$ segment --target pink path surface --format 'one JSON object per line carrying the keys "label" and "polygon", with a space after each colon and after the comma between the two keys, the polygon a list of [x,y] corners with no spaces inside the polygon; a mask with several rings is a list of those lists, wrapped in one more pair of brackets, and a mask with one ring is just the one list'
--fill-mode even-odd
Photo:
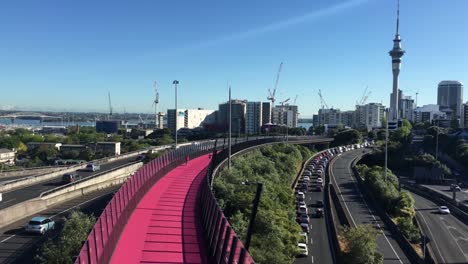
{"label": "pink path surface", "polygon": [[154,185],[142,199],[131,216],[122,234],[111,259],[111,264],[124,263],[206,263],[205,252],[201,227],[195,216],[195,207],[197,191],[205,176],[210,160],[208,154],[190,161],[187,165],[183,164],[171,171]]}

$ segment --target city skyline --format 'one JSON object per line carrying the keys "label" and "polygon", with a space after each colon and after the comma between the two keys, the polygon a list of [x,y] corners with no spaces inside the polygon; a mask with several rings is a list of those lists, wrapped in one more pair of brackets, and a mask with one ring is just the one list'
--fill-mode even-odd
{"label": "city skyline", "polygon": [[[273,3],[265,9],[264,4],[249,4],[250,11],[243,10],[242,5],[216,4],[212,8],[219,13],[200,10],[190,13],[193,3],[178,9],[183,16],[178,23],[163,23],[170,18],[161,11],[172,8],[170,4],[161,5],[148,2],[133,6],[96,4],[94,12],[85,9],[86,4],[58,5],[52,11],[46,10],[50,3],[39,6],[32,4],[24,10],[5,4],[2,27],[7,41],[0,45],[0,55],[6,59],[0,65],[0,70],[5,73],[0,82],[1,94],[9,94],[0,98],[0,108],[16,107],[25,110],[107,111],[107,91],[111,92],[114,112],[153,112],[153,81],[157,80],[160,88],[160,110],[164,112],[173,107],[174,95],[172,79],[180,80],[179,105],[188,108],[215,109],[219,103],[227,100],[227,82],[233,86],[233,97],[253,101],[267,101],[267,89],[272,87],[279,62],[284,61],[284,68],[280,78],[277,101],[297,96],[301,117],[310,117],[318,111],[321,103],[316,92],[321,89],[329,106],[342,109],[354,109],[354,105],[367,84],[372,92],[368,102],[380,102],[388,106],[391,87],[391,68],[387,53],[394,33],[396,1],[383,2],[368,0],[355,1],[321,1],[314,3],[299,2],[290,6]],[[468,21],[462,12],[468,3],[456,0],[447,5],[423,1],[401,2],[401,33],[407,54],[400,76],[400,89],[407,95],[413,96],[419,90],[418,105],[435,103],[437,98],[437,86],[440,81],[454,79],[466,83],[468,68],[459,58],[468,57],[468,52],[461,46],[467,36],[457,33]],[[233,10],[244,15],[246,21],[237,21],[234,14],[227,14]],[[149,16],[144,20],[136,16],[148,15],[150,10],[156,10],[155,18]],[[214,26],[211,20],[202,16],[209,12],[218,23]],[[29,16],[22,22],[13,17],[20,13]],[[80,15],[87,15],[89,22],[80,21]],[[261,18],[256,16],[258,9],[266,13]],[[457,36],[457,41],[445,42],[451,36]],[[44,9],[42,14],[34,13],[34,8]],[[164,41],[150,35],[160,33]],[[102,13],[105,7],[115,12]],[[197,30],[191,33],[190,21]],[[103,22],[103,17],[111,20],[107,24]],[[99,32],[108,34],[99,39]],[[135,39],[122,38],[133,34]],[[74,92],[72,100],[68,100],[69,94]],[[39,29],[44,35],[32,32]]]}

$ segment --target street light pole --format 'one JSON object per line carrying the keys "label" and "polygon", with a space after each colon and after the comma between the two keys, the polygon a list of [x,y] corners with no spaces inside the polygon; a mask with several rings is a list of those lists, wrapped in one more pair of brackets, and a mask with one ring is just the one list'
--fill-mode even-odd
{"label": "street light pole", "polygon": [[177,149],[177,138],[178,122],[178,118],[177,101],[177,97],[178,93],[177,90],[177,86],[179,83],[179,81],[178,80],[174,80],[173,83],[175,86],[175,149]]}
{"label": "street light pole", "polygon": [[435,158],[437,162],[438,159],[438,147],[439,143],[438,145],[439,131],[439,119],[437,119],[437,124],[436,139],[436,149]]}
{"label": "street light pole", "polygon": [[229,112],[228,131],[228,169],[232,168],[231,167],[231,135],[232,129],[231,125],[232,121],[232,111],[231,92],[231,88],[229,85]]}
{"label": "street light pole", "polygon": [[263,189],[263,184],[261,183],[246,182],[242,182],[242,184],[247,185],[257,184],[255,197],[253,201],[253,205],[247,233],[246,241],[244,246],[247,251],[249,250],[251,239],[253,233],[253,229],[256,216],[258,209],[258,207]]}
{"label": "street light pole", "polygon": [[387,175],[388,157],[388,132],[389,134],[388,127],[388,114],[389,112],[387,108],[386,115],[386,126],[385,143],[385,164],[384,173],[384,177],[385,183],[387,180]]}

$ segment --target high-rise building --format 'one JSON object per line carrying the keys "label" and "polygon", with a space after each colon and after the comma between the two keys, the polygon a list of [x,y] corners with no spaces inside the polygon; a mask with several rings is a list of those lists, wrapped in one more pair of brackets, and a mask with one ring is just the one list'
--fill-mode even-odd
{"label": "high-rise building", "polygon": [[297,127],[298,121],[298,107],[295,105],[279,105],[274,107],[272,120],[273,118],[273,123],[279,125],[285,125],[289,127]]}
{"label": "high-rise building", "polygon": [[351,111],[353,110],[349,111],[345,111],[341,113],[341,123],[345,126],[350,127],[354,127],[355,125],[355,111]]}
{"label": "high-rise building", "polygon": [[400,101],[400,107],[399,105],[400,111],[400,115],[402,119],[406,119],[412,121],[414,121],[414,111],[415,105],[414,100],[410,97],[412,96],[403,96],[403,97]]}
{"label": "high-rise building", "polygon": [[177,130],[178,130],[185,127],[185,109],[177,109],[177,111],[174,109],[168,109],[167,112],[167,126],[174,134],[177,126]]}
{"label": "high-rise building", "polygon": [[370,103],[363,105],[356,105],[356,126],[361,127],[365,127],[368,129],[377,128],[382,127],[382,120],[385,115],[385,106],[379,103]]}
{"label": "high-rise building", "polygon": [[431,104],[427,105],[424,105],[420,107],[417,107],[414,111],[414,119],[416,123],[432,122],[434,120],[441,120],[446,119],[446,113],[440,111],[440,109],[439,105]]}
{"label": "high-rise building", "polygon": [[439,106],[443,106],[448,107],[453,110],[452,119],[459,119],[461,115],[461,108],[463,97],[463,84],[458,81],[441,81],[438,85],[438,90],[437,103]]}
{"label": "high-rise building", "polygon": [[184,122],[184,127],[187,128],[192,129],[198,127],[202,127],[205,125],[211,125],[215,123],[216,121],[216,117],[215,110],[195,109],[186,109],[185,111]]}
{"label": "high-rise building", "polygon": [[245,134],[254,135],[260,134],[263,121],[262,119],[263,115],[263,106],[262,102],[247,102],[246,106],[245,129]]}
{"label": "high-rise building", "polygon": [[271,117],[272,110],[271,107],[271,103],[269,102],[262,102],[262,125],[267,124],[272,122]]}
{"label": "high-rise building", "polygon": [[335,109],[331,108],[332,109],[319,109],[318,115],[319,125],[337,125],[342,123],[341,120],[341,112],[339,109]]}
{"label": "high-rise building", "polygon": [[163,129],[164,127],[163,120],[164,122],[164,116],[167,115],[163,112],[159,112],[157,117],[158,119],[158,129]]}
{"label": "high-rise building", "polygon": [[320,126],[319,125],[319,118],[318,114],[314,114],[312,119],[312,123],[314,127]]}
{"label": "high-rise building", "polygon": [[468,102],[464,104],[462,104],[461,111],[460,127],[463,128],[464,128],[468,127]]}
{"label": "high-rise building", "polygon": [[[243,100],[231,100],[231,129],[232,133],[239,133],[245,131],[245,121],[246,107],[247,101]],[[229,102],[224,103],[219,105],[217,120],[218,125],[222,131],[228,132],[229,112]]]}
{"label": "high-rise building", "polygon": [[399,77],[401,61],[401,57],[406,53],[401,47],[401,39],[399,33],[399,1],[398,3],[397,14],[396,29],[396,33],[393,42],[394,43],[393,48],[389,53],[392,59],[393,86],[391,99],[390,102],[390,116],[392,121],[398,121],[399,117],[399,111],[398,107],[399,103]]}

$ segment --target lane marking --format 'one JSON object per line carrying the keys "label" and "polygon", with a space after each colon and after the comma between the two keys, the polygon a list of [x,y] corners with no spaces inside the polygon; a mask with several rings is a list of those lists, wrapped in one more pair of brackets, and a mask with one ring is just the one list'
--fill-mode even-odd
{"label": "lane marking", "polygon": [[418,212],[417,209],[419,209],[415,206],[414,206],[416,213],[417,211],[422,218],[425,223],[425,224],[431,235],[432,240],[428,243],[434,242],[435,245],[441,259],[443,263],[446,263],[445,259],[444,259],[437,243],[436,240],[434,235],[429,227],[429,226],[423,214]]}
{"label": "lane marking", "polygon": [[[460,246],[458,243],[458,239],[454,237],[446,223],[447,221],[441,217],[440,218],[442,223],[443,221],[443,226],[446,227],[447,230],[449,234],[455,242],[458,248],[461,252],[465,259],[468,260],[468,259],[467,255],[464,251]],[[454,227],[453,229],[455,229]]]}
{"label": "lane marking", "polygon": [[311,254],[311,263],[314,263],[314,258]]}
{"label": "lane marking", "polygon": [[[110,193],[105,193],[107,194],[104,194],[83,202],[77,205],[73,206],[58,213],[48,218],[53,218],[70,210],[77,207],[89,202],[90,202],[101,197],[109,194]],[[22,230],[17,233],[12,235],[11,236],[4,239],[0,241],[0,244],[5,242],[14,237],[23,233],[24,233],[24,230]]]}
{"label": "lane marking", "polygon": [[349,165],[347,169],[350,177],[350,178],[353,183],[359,194],[359,195],[366,206],[367,209],[369,213],[372,217],[377,226],[382,232],[382,234],[397,258],[399,262],[403,264],[403,263],[400,257],[397,253],[393,246],[390,242],[384,231],[385,231],[380,225],[372,212],[371,212],[366,200],[364,199],[360,190],[357,185],[355,180],[353,178],[350,167]]}
{"label": "lane marking", "polygon": [[354,219],[351,213],[343,196],[342,193],[341,189],[337,183],[334,176],[333,170],[333,166],[335,162],[335,160],[333,160],[333,164],[330,164],[332,167],[331,171],[330,169],[331,177],[332,177],[335,184],[339,190],[339,194],[344,204],[347,211],[350,216],[354,226],[356,226],[355,220]]}

